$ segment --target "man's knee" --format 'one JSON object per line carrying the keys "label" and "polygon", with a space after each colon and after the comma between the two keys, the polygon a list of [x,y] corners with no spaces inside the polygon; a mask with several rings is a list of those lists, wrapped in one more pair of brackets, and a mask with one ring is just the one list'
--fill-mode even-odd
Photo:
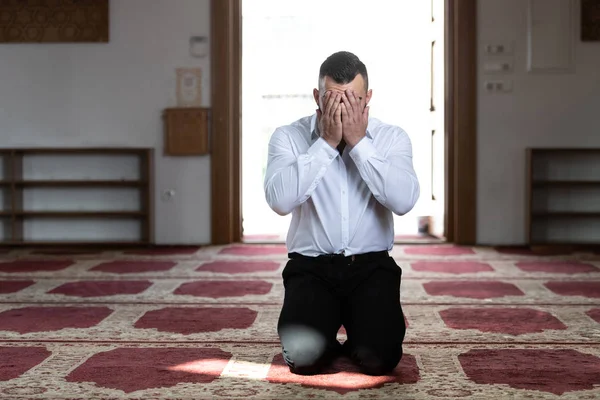
{"label": "man's knee", "polygon": [[352,353],[352,358],[358,365],[363,373],[374,376],[386,375],[394,370],[402,358],[402,351],[401,347],[384,350],[375,350],[368,347],[357,347]]}
{"label": "man's knee", "polygon": [[319,333],[312,329],[299,327],[290,327],[280,330],[280,336],[283,349],[283,357],[291,372],[302,375],[311,375],[319,373],[322,367],[327,351],[326,339]]}

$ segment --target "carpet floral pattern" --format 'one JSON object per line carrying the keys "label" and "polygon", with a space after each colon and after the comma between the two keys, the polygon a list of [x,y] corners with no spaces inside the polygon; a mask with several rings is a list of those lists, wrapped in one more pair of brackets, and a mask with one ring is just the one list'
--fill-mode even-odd
{"label": "carpet floral pattern", "polygon": [[[340,358],[324,374],[307,378],[290,374],[281,357],[276,324],[283,297],[281,274],[287,258],[285,246],[256,244],[198,248],[191,247],[98,251],[66,250],[8,250],[0,255],[0,399],[226,399],[245,398],[268,399],[600,399],[600,253],[586,252],[541,254],[517,248],[461,247],[443,244],[395,246],[392,255],[404,271],[401,293],[408,326],[403,359],[394,373],[380,378],[361,375],[348,360]],[[339,338],[344,341],[345,332],[341,328]]]}

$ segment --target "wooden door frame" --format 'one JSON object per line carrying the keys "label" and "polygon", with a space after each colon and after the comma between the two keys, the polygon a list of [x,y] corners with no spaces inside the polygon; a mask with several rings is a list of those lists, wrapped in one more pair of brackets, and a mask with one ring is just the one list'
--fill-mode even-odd
{"label": "wooden door frame", "polygon": [[477,90],[477,0],[446,0],[445,15],[446,44],[445,79],[446,88],[445,115],[446,134],[445,183],[446,190],[445,203],[445,233],[447,241],[462,245],[476,245],[477,211]]}
{"label": "wooden door frame", "polygon": [[[445,77],[446,86],[445,105],[445,171],[445,235],[448,242],[464,245],[476,244],[477,154],[476,108],[477,104],[477,0],[446,0],[445,15],[446,20]],[[241,66],[242,36],[241,0],[211,0],[211,70],[212,80],[211,187],[211,236],[213,244],[226,244],[240,242],[242,238],[241,133],[242,70]]]}
{"label": "wooden door frame", "polygon": [[213,244],[227,244],[241,241],[242,235],[241,145],[241,92],[242,88],[241,59],[242,41],[241,0],[211,0],[211,91],[212,95],[210,159],[211,173],[211,240]]}

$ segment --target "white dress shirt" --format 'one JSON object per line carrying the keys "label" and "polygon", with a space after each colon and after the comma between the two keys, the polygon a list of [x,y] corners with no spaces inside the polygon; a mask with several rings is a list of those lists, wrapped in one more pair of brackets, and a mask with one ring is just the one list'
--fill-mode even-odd
{"label": "white dress shirt", "polygon": [[268,162],[264,185],[266,201],[275,212],[281,215],[293,214],[286,241],[289,252],[295,252],[308,256],[339,253],[351,255],[392,249],[394,241],[394,224],[392,212],[398,215],[404,215],[412,209],[419,198],[420,188],[412,163],[412,147],[410,139],[405,131],[398,127],[386,124],[374,118],[369,119],[366,135],[353,149],[346,146],[342,155],[318,135],[316,114],[279,128],[272,135],[269,145]]}

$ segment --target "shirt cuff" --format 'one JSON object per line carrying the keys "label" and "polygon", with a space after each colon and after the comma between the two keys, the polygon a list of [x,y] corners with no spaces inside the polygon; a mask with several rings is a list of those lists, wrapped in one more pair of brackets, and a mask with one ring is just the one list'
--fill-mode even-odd
{"label": "shirt cuff", "polygon": [[354,160],[355,163],[358,167],[364,163],[375,154],[377,153],[377,150],[373,143],[371,139],[365,137],[356,144],[349,153],[350,157]]}
{"label": "shirt cuff", "polygon": [[321,163],[326,165],[332,162],[339,154],[337,150],[333,148],[322,138],[318,138],[312,146],[308,149],[307,153]]}

